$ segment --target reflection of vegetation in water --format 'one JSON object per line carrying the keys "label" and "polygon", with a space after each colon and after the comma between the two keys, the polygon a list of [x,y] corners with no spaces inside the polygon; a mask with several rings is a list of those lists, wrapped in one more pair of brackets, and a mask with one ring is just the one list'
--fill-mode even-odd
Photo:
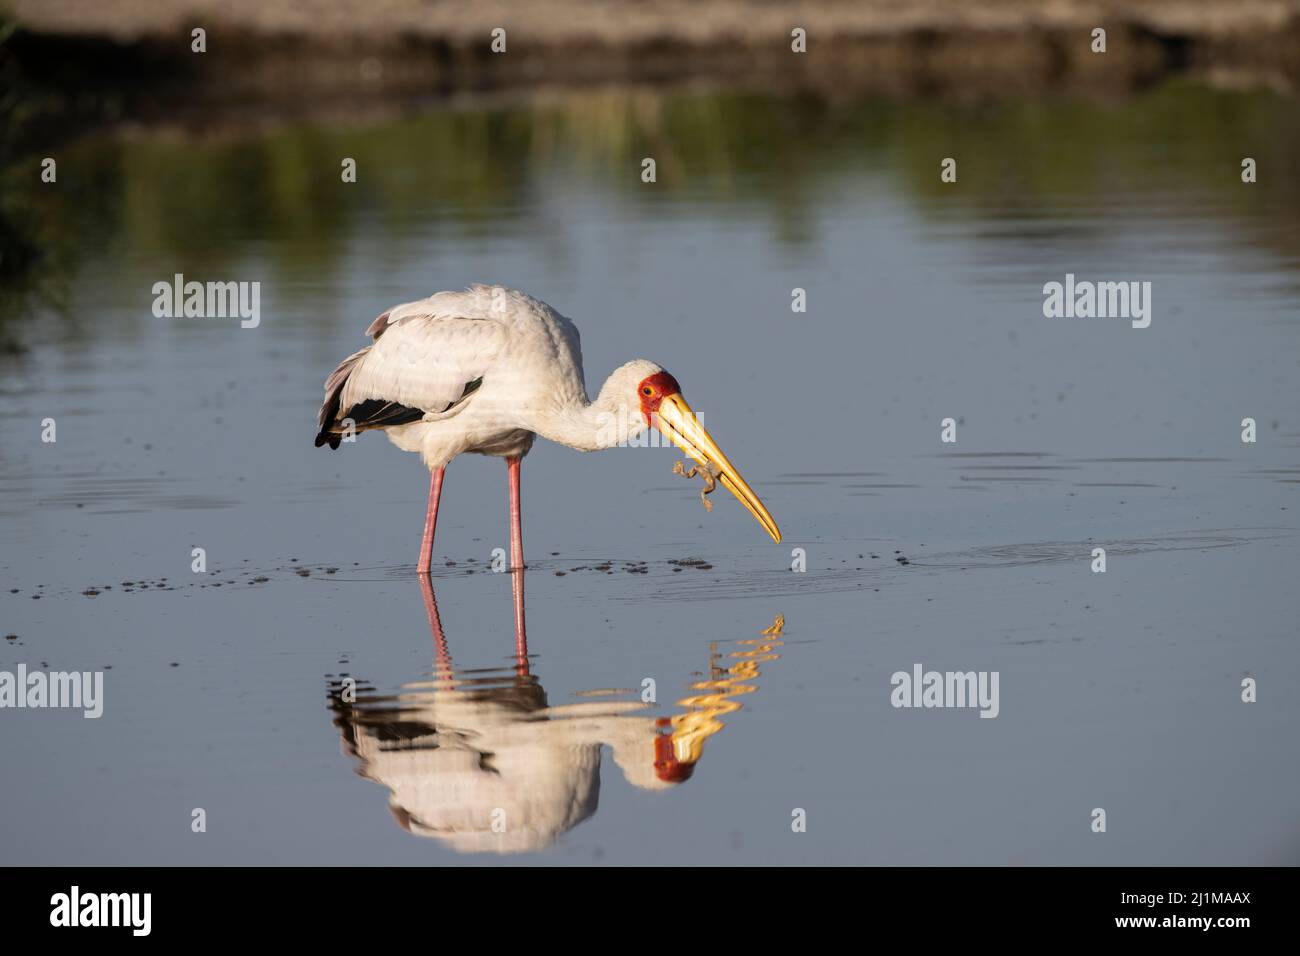
{"label": "reflection of vegetation in water", "polygon": [[[65,304],[64,290],[73,268],[75,246],[86,237],[79,232],[93,221],[94,188],[105,185],[74,175],[70,181],[61,174],[56,184],[42,182],[42,161],[46,156],[62,161],[62,153],[52,145],[38,150],[37,142],[58,142],[86,113],[89,101],[101,101],[92,89],[73,95],[67,90],[53,88],[27,75],[10,48],[18,25],[0,9],[0,354],[20,352],[24,344],[18,339],[17,321],[42,308],[63,311]],[[120,188],[120,177],[114,177],[110,189]]]}
{"label": "reflection of vegetation in water", "polygon": [[[1295,99],[1270,93],[1219,92],[1176,82],[1138,97],[1112,102],[1062,98],[1020,101],[963,108],[950,104],[916,103],[903,110],[890,138],[898,150],[894,166],[906,180],[910,192],[936,199],[951,191],[938,176],[938,157],[958,156],[962,194],[970,194],[981,212],[1059,215],[1059,201],[1082,204],[1149,199],[1176,202],[1181,194],[1188,214],[1206,213],[1203,202],[1240,211],[1293,216],[1300,208],[1300,187],[1294,174],[1300,171],[1300,106]],[[1277,176],[1243,190],[1240,162],[1249,155]]]}
{"label": "reflection of vegetation in water", "polygon": [[[1149,196],[1173,213],[1250,215],[1263,220],[1253,234],[1292,253],[1300,242],[1294,230],[1278,228],[1300,214],[1300,111],[1293,100],[1269,93],[1229,93],[1178,84],[1112,103],[1059,98],[966,104],[932,101],[835,101],[745,93],[578,92],[490,109],[448,109],[365,126],[302,126],[200,139],[162,133],[96,138],[61,152],[58,187],[40,188],[37,156],[17,157],[1,172],[3,240],[8,262],[30,271],[60,244],[75,245],[83,258],[128,240],[183,272],[225,272],[256,240],[265,240],[271,273],[328,275],[340,262],[358,230],[373,228],[389,240],[444,231],[463,241],[514,234],[537,237],[553,229],[540,206],[558,190],[613,193],[633,216],[673,216],[680,205],[710,205],[709,216],[749,216],[764,208],[779,240],[796,243],[814,236],[816,215],[841,198],[862,191],[862,174],[887,174],[931,216],[1059,215],[1065,210]],[[959,187],[941,184],[938,161],[948,155],[959,160]],[[1242,155],[1258,159],[1261,180],[1243,188],[1239,176]],[[342,157],[357,159],[358,182],[340,183]],[[641,183],[641,159],[656,158],[658,182]]]}
{"label": "reflection of vegetation in water", "polygon": [[63,286],[51,280],[61,269],[66,276],[71,270],[72,233],[59,220],[61,212],[58,203],[48,201],[52,196],[18,182],[19,178],[39,182],[40,165],[34,162],[26,169],[11,168],[0,169],[0,354],[18,353],[23,347],[16,325],[18,319],[40,306],[57,309],[63,305],[59,294]]}
{"label": "reflection of vegetation in water", "polygon": [[[21,299],[30,291],[32,277],[38,273],[42,257],[34,234],[38,231],[38,217],[23,200],[25,190],[16,189],[14,169],[0,169],[0,354],[19,350],[20,346],[5,320],[6,315],[17,314]],[[6,168],[15,154],[18,130],[27,123],[31,108],[24,99],[17,67],[7,55],[6,45],[15,30],[15,23],[0,12],[0,153]]]}

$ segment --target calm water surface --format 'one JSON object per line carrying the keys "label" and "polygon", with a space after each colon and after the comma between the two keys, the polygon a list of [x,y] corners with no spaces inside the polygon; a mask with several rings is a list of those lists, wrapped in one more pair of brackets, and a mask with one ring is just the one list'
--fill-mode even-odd
{"label": "calm water surface", "polygon": [[[1169,87],[1118,101],[1051,99],[975,105],[797,100],[714,93],[577,92],[528,103],[432,109],[405,118],[192,134],[145,128],[100,136],[60,149],[58,186],[33,187],[27,166],[3,172],[6,226],[44,254],[43,264],[4,300],[0,456],[0,668],[105,669],[105,716],[33,710],[0,712],[0,854],[7,863],[954,863],[1300,863],[1297,609],[1300,412],[1300,108],[1286,97]],[[371,434],[333,453],[311,447],[322,379],[387,306],[476,281],[517,286],[551,303],[580,324],[590,389],[633,356],[663,363],[786,531],[780,547],[729,497],[707,514],[662,447],[582,455],[541,442],[524,464],[528,659],[516,658],[509,576],[490,573],[493,548],[507,547],[504,468],[494,459],[457,460],[448,471],[431,589],[413,575],[427,478],[418,461]],[[1042,317],[1042,285],[1065,277],[1152,282],[1153,323]],[[1000,672],[1000,714],[892,708],[890,675],[925,668]],[[154,318],[152,286],[174,276],[261,283],[261,321]],[[1241,157],[1258,160],[1259,183],[1240,183]],[[641,157],[657,158],[658,183],[640,183]],[[1258,704],[1239,701],[1244,676],[1258,680]],[[357,159],[358,182],[340,183],[341,158]],[[958,183],[939,182],[945,156],[958,159]],[[1107,573],[1090,573],[1092,548],[1107,548]],[[1241,443],[1242,418],[1257,419],[1259,441]],[[1107,833],[1090,832],[1092,808],[1107,809]],[[957,444],[938,441],[945,417],[957,420]],[[807,290],[808,312],[790,312],[794,287]],[[57,421],[57,442],[40,442],[44,418]],[[191,811],[202,807],[208,832],[191,833]],[[206,549],[207,573],[190,570],[195,547]],[[807,572],[791,573],[792,548],[806,553]]]}

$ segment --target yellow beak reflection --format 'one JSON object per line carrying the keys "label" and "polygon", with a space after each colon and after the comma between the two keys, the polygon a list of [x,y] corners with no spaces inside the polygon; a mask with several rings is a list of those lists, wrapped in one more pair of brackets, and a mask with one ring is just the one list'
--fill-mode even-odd
{"label": "yellow beak reflection", "polygon": [[663,397],[658,410],[656,427],[688,455],[702,465],[710,466],[718,472],[718,479],[754,516],[777,544],[781,541],[781,533],[769,512],[700,423],[692,409],[679,393]]}

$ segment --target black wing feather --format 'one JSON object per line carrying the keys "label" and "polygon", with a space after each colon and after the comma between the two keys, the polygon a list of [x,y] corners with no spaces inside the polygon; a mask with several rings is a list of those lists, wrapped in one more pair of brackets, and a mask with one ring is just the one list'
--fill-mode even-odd
{"label": "black wing feather", "polygon": [[370,399],[353,406],[328,426],[321,428],[315,439],[315,447],[328,443],[332,449],[337,449],[341,441],[341,434],[334,430],[342,420],[351,418],[356,431],[367,429],[391,427],[419,421],[426,415],[423,410],[380,399]]}

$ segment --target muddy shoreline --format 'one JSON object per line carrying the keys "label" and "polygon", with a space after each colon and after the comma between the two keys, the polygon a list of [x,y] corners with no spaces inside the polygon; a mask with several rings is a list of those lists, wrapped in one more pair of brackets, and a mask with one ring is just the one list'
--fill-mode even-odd
{"label": "muddy shoreline", "polygon": [[[12,6],[5,66],[33,89],[58,93],[69,108],[91,117],[149,120],[189,117],[208,122],[269,115],[328,115],[384,108],[406,99],[492,94],[614,84],[664,86],[701,83],[837,97],[847,95],[978,97],[1027,95],[1046,90],[1115,96],[1177,74],[1191,74],[1216,85],[1293,89],[1300,84],[1300,0],[1224,4],[1200,0],[1139,4],[986,2],[854,3],[826,0],[793,8],[744,0],[688,5],[555,0],[534,4],[432,5],[396,0],[374,4],[361,19],[333,0],[310,3],[195,2],[179,12],[128,0],[86,4],[64,0],[21,0]],[[796,25],[807,30],[807,53],[792,53],[790,32]],[[492,53],[490,36],[497,25],[506,29],[506,53]],[[1106,53],[1093,53],[1091,33],[1098,25],[1106,29]],[[206,53],[191,52],[191,29],[206,30]]]}

